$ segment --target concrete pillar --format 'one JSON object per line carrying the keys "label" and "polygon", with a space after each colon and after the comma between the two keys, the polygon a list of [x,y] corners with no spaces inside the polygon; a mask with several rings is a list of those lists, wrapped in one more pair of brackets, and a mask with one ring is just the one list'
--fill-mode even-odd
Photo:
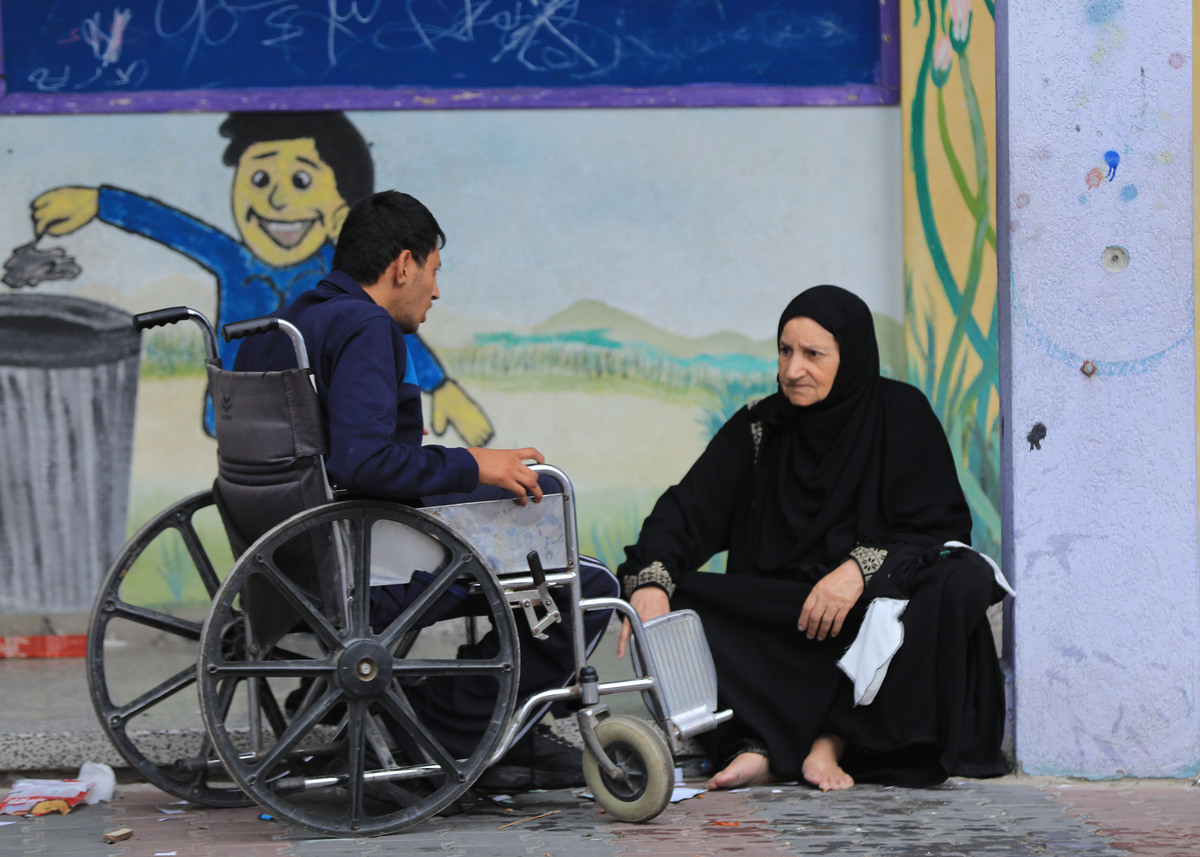
{"label": "concrete pillar", "polygon": [[1068,0],[999,0],[997,4],[1000,328],[1008,333],[1000,367],[1004,394],[1005,562],[1018,591],[1011,622],[1016,695],[1016,755],[1024,772],[1102,778],[1126,776],[1196,776],[1200,760],[1200,587],[1197,552],[1196,417],[1192,226],[1192,0]]}

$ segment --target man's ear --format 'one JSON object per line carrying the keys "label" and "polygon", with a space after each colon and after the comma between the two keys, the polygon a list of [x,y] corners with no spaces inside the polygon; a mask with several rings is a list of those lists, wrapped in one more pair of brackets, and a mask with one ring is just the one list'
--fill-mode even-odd
{"label": "man's ear", "polygon": [[392,263],[391,268],[396,286],[402,286],[409,281],[413,274],[413,267],[415,264],[409,249],[404,249],[396,259]]}

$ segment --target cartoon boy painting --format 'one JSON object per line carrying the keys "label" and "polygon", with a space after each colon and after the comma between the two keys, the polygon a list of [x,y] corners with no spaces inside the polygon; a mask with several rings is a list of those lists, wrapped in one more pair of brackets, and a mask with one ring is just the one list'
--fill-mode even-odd
{"label": "cartoon boy painting", "polygon": [[[65,186],[46,191],[31,203],[35,235],[67,235],[96,219],[176,250],[212,273],[218,282],[217,324],[269,314],[329,272],[335,240],[352,203],[374,191],[374,167],[368,146],[355,126],[340,112],[230,114],[218,132],[229,140],[222,162],[233,167],[232,209],[240,241],[207,223],[159,201],[120,188]],[[446,373],[437,358],[415,334],[408,337],[410,379],[431,395],[431,424],[438,436],[452,423],[469,446],[485,445],[493,435],[492,424],[480,408]],[[221,340],[220,351],[223,366],[232,366],[239,343]],[[205,432],[212,434],[211,405],[205,404]]]}

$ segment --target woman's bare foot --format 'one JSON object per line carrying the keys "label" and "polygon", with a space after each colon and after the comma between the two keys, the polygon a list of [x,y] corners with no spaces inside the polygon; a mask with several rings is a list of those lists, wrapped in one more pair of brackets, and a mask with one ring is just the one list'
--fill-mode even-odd
{"label": "woman's bare foot", "polygon": [[713,776],[705,785],[710,789],[725,789],[764,784],[773,781],[767,757],[759,753],[751,752],[743,752],[738,755],[722,770]]}
{"label": "woman's bare foot", "polygon": [[839,764],[846,745],[845,740],[838,736],[826,734],[818,737],[814,742],[810,753],[806,758],[802,766],[802,772],[806,780],[823,791],[848,789],[854,785],[854,780]]}

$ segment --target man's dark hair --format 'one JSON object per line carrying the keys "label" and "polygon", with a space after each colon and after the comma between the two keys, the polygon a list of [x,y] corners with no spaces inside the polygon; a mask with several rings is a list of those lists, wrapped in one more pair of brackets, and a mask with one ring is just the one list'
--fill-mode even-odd
{"label": "man's dark hair", "polygon": [[429,254],[445,244],[445,236],[433,215],[423,204],[408,194],[392,190],[374,194],[354,205],[342,226],[332,262],[333,269],[342,271],[361,284],[375,283],[394,260],[407,248],[415,261],[422,268]]}
{"label": "man's dark hair", "polygon": [[374,186],[373,162],[369,148],[359,131],[340,111],[317,112],[271,112],[233,113],[220,125],[219,134],[231,140],[223,155],[223,164],[235,167],[246,149],[255,143],[304,138],[312,138],[319,156],[333,171],[338,192],[347,203],[352,205],[370,194]]}

